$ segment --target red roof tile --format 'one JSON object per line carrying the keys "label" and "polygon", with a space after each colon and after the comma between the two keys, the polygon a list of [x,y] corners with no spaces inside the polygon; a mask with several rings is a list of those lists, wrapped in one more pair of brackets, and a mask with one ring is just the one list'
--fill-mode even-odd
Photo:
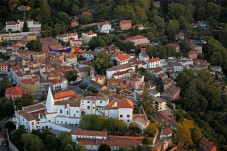
{"label": "red roof tile", "polygon": [[134,108],[134,103],[130,100],[126,98],[122,99],[119,103],[118,101],[118,108]]}
{"label": "red roof tile", "polygon": [[54,97],[54,99],[58,100],[59,99],[70,97],[75,96],[75,93],[72,91],[63,91],[65,92],[60,92],[55,94]]}

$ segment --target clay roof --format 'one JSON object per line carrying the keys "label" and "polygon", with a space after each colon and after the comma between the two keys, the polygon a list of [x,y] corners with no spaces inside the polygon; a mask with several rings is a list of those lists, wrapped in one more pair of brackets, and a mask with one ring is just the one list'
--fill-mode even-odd
{"label": "clay roof", "polygon": [[163,134],[166,135],[170,135],[174,132],[169,128],[165,128],[163,131]]}
{"label": "clay roof", "polygon": [[122,99],[119,103],[118,101],[118,108],[134,108],[134,103],[130,100],[127,98]]}
{"label": "clay roof", "polygon": [[2,62],[4,63],[0,63],[0,66],[3,67],[8,67],[9,63],[7,62]]}
{"label": "clay roof", "polygon": [[11,88],[7,88],[5,91],[5,94],[16,95],[23,95],[24,93],[22,88],[18,87],[9,87]]}
{"label": "clay roof", "polygon": [[126,54],[122,54],[115,57],[115,58],[119,60],[119,61],[123,61],[129,59],[130,57],[130,56]]}
{"label": "clay roof", "polygon": [[141,56],[145,58],[149,58],[150,57],[146,54],[142,53],[140,53],[140,57]]}
{"label": "clay roof", "polygon": [[73,135],[77,135],[92,136],[98,136],[107,137],[107,131],[95,131],[81,130],[72,130],[71,133]]}
{"label": "clay roof", "polygon": [[91,32],[84,33],[88,35],[93,35],[97,33],[94,33],[90,31]]}
{"label": "clay roof", "polygon": [[62,99],[62,98],[71,97],[75,95],[76,94],[72,91],[63,91],[65,92],[60,92],[55,94],[54,97],[55,100]]}
{"label": "clay roof", "polygon": [[68,100],[64,101],[57,101],[53,104],[56,105],[64,105],[64,106],[68,104],[70,107],[80,107],[80,100]]}
{"label": "clay roof", "polygon": [[111,71],[118,70],[126,69],[132,67],[132,65],[128,63],[124,64],[115,66],[112,67],[107,69],[107,71]]}
{"label": "clay roof", "polygon": [[149,62],[158,62],[159,60],[159,58],[152,58],[147,61]]}
{"label": "clay roof", "polygon": [[120,23],[123,24],[127,23],[131,23],[131,20],[121,20]]}
{"label": "clay roof", "polygon": [[35,112],[33,111],[45,109],[45,105],[42,103],[39,103],[25,107],[22,107],[23,111],[31,113],[29,112]]}
{"label": "clay roof", "polygon": [[194,50],[192,50],[188,52],[189,55],[198,54],[198,52]]}
{"label": "clay roof", "polygon": [[121,100],[125,98],[123,95],[119,94],[115,94],[111,96],[113,98],[119,100]]}
{"label": "clay roof", "polygon": [[106,24],[111,24],[108,22],[100,22],[98,23],[101,27],[102,26]]}
{"label": "clay roof", "polygon": [[113,79],[107,79],[107,83],[123,83],[123,80],[119,79],[111,78]]}
{"label": "clay roof", "polygon": [[117,136],[109,135],[107,139],[108,140],[96,139],[87,139],[79,138],[77,139],[80,144],[85,145],[95,145],[100,146],[100,145],[105,143],[106,144],[110,146],[117,146],[122,147],[133,146],[137,146],[142,144],[142,139],[143,141],[144,137],[140,137],[126,136]]}
{"label": "clay roof", "polygon": [[115,101],[111,101],[105,108],[105,110],[109,110],[109,109],[113,108],[117,109],[117,102]]}
{"label": "clay roof", "polygon": [[126,39],[133,41],[134,40],[142,39],[145,39],[147,37],[140,35],[136,35],[138,36],[133,36]]}

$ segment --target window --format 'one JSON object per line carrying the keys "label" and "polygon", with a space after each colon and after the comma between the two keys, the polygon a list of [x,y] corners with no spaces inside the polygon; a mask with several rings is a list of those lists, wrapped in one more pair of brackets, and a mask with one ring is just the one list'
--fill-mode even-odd
{"label": "window", "polygon": [[75,113],[74,116],[75,118]]}
{"label": "window", "polygon": [[91,102],[94,104],[96,102]]}
{"label": "window", "polygon": [[127,122],[130,122],[130,120],[127,120]]}
{"label": "window", "polygon": [[129,118],[130,116],[128,113],[127,117]]}
{"label": "window", "polygon": [[67,111],[67,115],[69,115],[69,111]]}
{"label": "window", "polygon": [[123,116],[124,115],[120,115],[121,119]]}
{"label": "window", "polygon": [[75,112],[78,113],[78,111]]}
{"label": "window", "polygon": [[100,104],[102,104],[102,101],[100,101]]}
{"label": "window", "polygon": [[90,101],[87,101],[87,103],[90,103]]}
{"label": "window", "polygon": [[90,109],[90,106],[87,106],[87,109]]}
{"label": "window", "polygon": [[93,108],[94,110],[94,107]]}
{"label": "window", "polygon": [[60,114],[62,114],[62,109],[60,109]]}

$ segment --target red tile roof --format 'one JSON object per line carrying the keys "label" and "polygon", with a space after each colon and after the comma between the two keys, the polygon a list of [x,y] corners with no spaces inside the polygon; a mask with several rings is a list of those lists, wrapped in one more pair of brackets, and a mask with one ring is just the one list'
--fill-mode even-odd
{"label": "red tile roof", "polygon": [[107,79],[107,83],[111,83],[109,84],[114,83],[123,83],[123,80],[119,79],[111,78],[113,79]]}
{"label": "red tile roof", "polygon": [[16,95],[23,95],[24,93],[22,88],[18,87],[9,87],[11,88],[7,88],[5,91],[5,94]]}
{"label": "red tile roof", "polygon": [[3,67],[8,67],[9,63],[7,62],[2,62],[4,63],[0,63],[0,66]]}
{"label": "red tile roof", "polygon": [[123,62],[121,61],[127,60],[131,57],[127,54],[122,54],[115,57],[116,58],[120,61]]}
{"label": "red tile roof", "polygon": [[163,130],[163,134],[168,135],[174,134],[173,133],[173,132],[170,128],[166,128]]}
{"label": "red tile roof", "polygon": [[130,100],[127,98],[122,99],[119,103],[118,101],[118,108],[134,108],[134,103]]}
{"label": "red tile roof", "polygon": [[131,41],[141,39],[145,39],[147,37],[140,35],[136,35],[138,36],[129,37],[128,40],[133,40]]}
{"label": "red tile roof", "polygon": [[65,92],[60,92],[55,94],[54,97],[54,99],[58,100],[59,99],[70,97],[75,96],[75,93],[72,91],[63,91]]}
{"label": "red tile roof", "polygon": [[98,23],[101,27],[102,26],[106,24],[111,24],[108,22],[100,22]]}
{"label": "red tile roof", "polygon": [[158,62],[159,60],[159,58],[152,58],[147,61],[149,62]]}

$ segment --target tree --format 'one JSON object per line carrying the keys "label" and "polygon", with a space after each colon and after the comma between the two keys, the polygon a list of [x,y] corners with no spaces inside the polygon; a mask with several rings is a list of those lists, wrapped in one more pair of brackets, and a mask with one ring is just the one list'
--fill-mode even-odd
{"label": "tree", "polygon": [[5,130],[6,128],[10,133],[11,131],[16,129],[16,125],[11,121],[7,121],[9,122],[6,122],[4,126],[5,126]]}
{"label": "tree", "polygon": [[65,72],[65,76],[64,76],[69,82],[74,81],[77,79],[77,75],[76,71],[72,70]]}
{"label": "tree", "polygon": [[158,29],[163,29],[165,27],[165,23],[164,18],[160,18],[162,17],[156,15],[155,17],[154,15],[153,21],[155,25],[156,25]]}
{"label": "tree", "polygon": [[83,115],[81,118],[80,124],[80,128],[82,129],[89,130],[95,130],[99,131],[104,129],[105,125],[105,118],[103,116],[99,115]]}
{"label": "tree", "polygon": [[177,20],[173,19],[174,20],[171,20],[168,24],[166,28],[166,32],[168,36],[172,39],[174,39],[174,38],[177,33],[179,33],[179,22]]}
{"label": "tree", "polygon": [[25,107],[33,104],[34,102],[34,97],[32,95],[28,94],[23,94],[21,98],[17,98],[14,102],[15,107],[16,105],[16,110],[19,110],[23,108],[21,107]]}
{"label": "tree", "polygon": [[29,28],[27,22],[28,21],[24,21],[23,27],[22,31],[25,32],[29,32]]}
{"label": "tree", "polygon": [[41,3],[41,9],[43,13],[42,18],[44,19],[42,20],[43,22],[44,23],[48,22],[48,18],[49,19],[51,15],[51,11],[48,3],[48,0],[42,0]]}
{"label": "tree", "polygon": [[73,145],[69,144],[68,144],[64,147],[63,151],[74,151],[74,149]]}
{"label": "tree", "polygon": [[30,40],[32,41],[28,41],[26,46],[29,50],[38,51],[39,51],[39,42],[34,40]]}
{"label": "tree", "polygon": [[132,134],[130,135],[139,135],[141,133],[141,129],[140,128],[136,122],[131,122],[128,129],[130,130],[128,131]]}
{"label": "tree", "polygon": [[86,151],[86,150],[83,145],[79,144],[78,143],[76,151]]}
{"label": "tree", "polygon": [[195,144],[198,144],[202,137],[203,136],[201,131],[198,127],[194,127],[196,128],[191,129],[191,135],[192,139]]}
{"label": "tree", "polygon": [[154,137],[158,129],[155,123],[150,123],[147,128],[145,132],[146,132],[146,135],[147,133],[149,137]]}
{"label": "tree", "polygon": [[58,136],[60,137],[58,137],[61,143],[60,151],[61,150],[65,150],[63,149],[71,148],[70,144],[71,146],[72,144],[72,139],[69,133],[65,132],[62,133]]}
{"label": "tree", "polygon": [[6,101],[3,105],[2,109],[5,116],[9,116],[9,117],[13,115],[14,113],[14,106],[12,102],[8,101]]}
{"label": "tree", "polygon": [[5,92],[6,89],[12,86],[11,85],[11,84],[9,80],[8,79],[4,79],[0,81],[0,97],[4,96]]}
{"label": "tree", "polygon": [[109,147],[107,144],[101,144],[99,147],[98,151],[111,151],[110,145]]}
{"label": "tree", "polygon": [[31,134],[24,133],[23,135],[22,133],[21,142],[25,143],[24,144],[24,148],[27,150],[38,151],[42,151],[44,147],[44,146],[41,140],[38,136]]}

